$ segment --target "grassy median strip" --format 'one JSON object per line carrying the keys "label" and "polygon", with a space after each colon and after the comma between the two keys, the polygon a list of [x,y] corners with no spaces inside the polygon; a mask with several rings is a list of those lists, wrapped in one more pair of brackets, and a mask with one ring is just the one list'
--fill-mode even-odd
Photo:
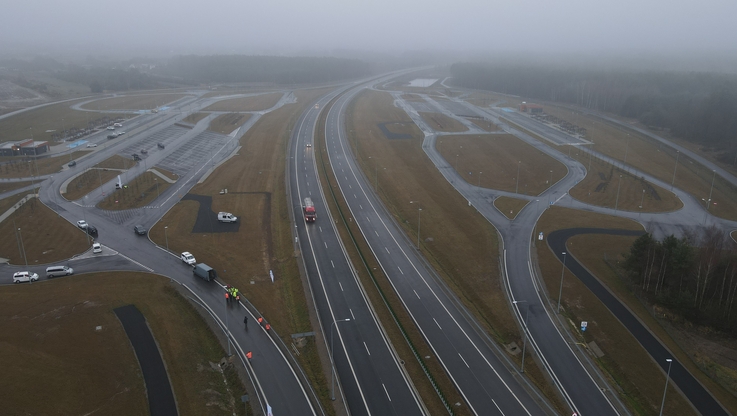
{"label": "grassy median strip", "polygon": [[439,137],[436,146],[439,152],[467,182],[478,186],[529,195],[538,195],[567,174],[567,168],[558,161],[511,135],[451,135]]}
{"label": "grassy median strip", "polygon": [[222,114],[212,120],[208,129],[221,134],[228,135],[241,125],[250,119],[251,114],[228,113],[226,114]]}
{"label": "grassy median strip", "polygon": [[[17,265],[32,265],[45,264],[65,260],[88,249],[90,244],[86,234],[74,225],[62,218],[35,198],[31,198],[0,224],[0,235],[4,236],[0,241],[0,256],[9,259],[9,263]],[[14,196],[12,200],[19,201],[26,194]]]}
{"label": "grassy median strip", "polygon": [[98,208],[108,210],[122,210],[147,206],[165,191],[171,184],[152,172],[146,171],[129,182],[124,184],[124,189],[116,189],[112,186],[104,191],[108,196],[97,205]]}
{"label": "grassy median strip", "polygon": [[[167,245],[172,252],[190,251],[198,260],[215,268],[223,281],[240,289],[251,303],[260,311],[287,345],[293,344],[290,334],[312,331],[307,302],[294,250],[285,181],[286,155],[290,134],[300,114],[318,97],[325,94],[327,90],[296,91],[297,103],[287,105],[265,115],[240,139],[241,148],[237,154],[215,170],[203,183],[194,187],[189,193],[211,198],[212,212],[227,211],[239,217],[238,231],[213,233],[209,230],[194,230],[199,203],[192,200],[181,200],[150,231],[151,238],[161,246]],[[297,359],[305,372],[325,409],[331,409],[329,378],[329,366],[323,366],[314,337],[307,337],[305,346],[297,347],[299,354]],[[270,282],[269,270],[275,274],[275,283]],[[228,193],[219,193],[226,188]]]}
{"label": "grassy median strip", "polygon": [[[388,140],[375,126],[380,123],[411,123],[406,113],[394,107],[390,94],[368,90],[359,94],[350,106],[346,117],[347,129],[354,132],[358,146],[359,163],[372,184],[378,186],[379,194],[388,210],[413,242],[417,237],[418,221],[421,221],[420,247],[425,258],[497,343],[507,345],[514,342],[521,346],[522,340],[501,286],[498,239],[496,231],[490,223],[471,207],[442,176],[421,149],[423,135],[416,127],[412,139]],[[548,384],[545,376],[537,365],[526,366],[527,376],[548,399],[562,411],[563,407],[558,398],[555,389]],[[510,358],[520,361],[520,356]]]}
{"label": "grassy median strip", "polygon": [[419,112],[420,115],[427,124],[435,130],[443,132],[464,132],[468,130],[467,127],[457,120],[440,113],[423,112]]}
{"label": "grassy median strip", "polygon": [[84,104],[81,108],[92,110],[141,110],[154,109],[175,101],[186,96],[183,94],[163,93],[165,94],[147,94],[129,95],[117,97],[101,99]]}
{"label": "grassy median strip", "polygon": [[89,153],[87,149],[60,156],[38,158],[17,156],[4,158],[4,162],[0,167],[0,178],[21,178],[46,175],[59,172],[63,167],[71,161],[79,158]]}
{"label": "grassy median strip", "polygon": [[263,111],[273,107],[283,95],[282,93],[270,93],[268,94],[262,94],[238,98],[222,100],[215,103],[207,107],[202,111],[215,111],[238,112]]}
{"label": "grassy median strip", "polygon": [[72,201],[79,199],[96,189],[103,186],[103,184],[123,173],[117,170],[99,169],[89,169],[72,180],[67,186],[67,192],[61,195],[66,199]]}
{"label": "grassy median strip", "polygon": [[[159,347],[170,378],[180,414],[219,415],[223,413],[245,415],[239,396],[246,390],[238,379],[228,378],[227,385],[217,365],[225,353],[203,319],[164,277],[132,272],[109,272],[66,277],[49,281],[0,288],[0,365],[4,369],[0,384],[0,398],[5,412],[15,413],[21,409],[28,414],[93,414],[118,415],[149,414],[144,383],[134,351],[112,309],[133,303],[144,314]],[[225,374],[234,373],[232,366],[226,366]],[[43,392],[43,400],[39,400],[39,392]]]}
{"label": "grassy median strip", "polygon": [[517,215],[530,201],[502,196],[494,199],[494,206],[508,218],[513,220]]}

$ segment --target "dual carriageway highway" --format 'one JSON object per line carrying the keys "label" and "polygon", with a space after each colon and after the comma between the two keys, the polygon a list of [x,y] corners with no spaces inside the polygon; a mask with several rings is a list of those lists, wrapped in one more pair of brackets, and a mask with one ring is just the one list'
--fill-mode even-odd
{"label": "dual carriageway highway", "polygon": [[[509,361],[422,258],[385,209],[358,168],[348,146],[344,128],[345,106],[360,90],[379,81],[337,89],[323,97],[301,115],[293,131],[289,151],[289,183],[296,238],[324,334],[322,339],[333,354],[340,384],[338,390],[349,414],[427,414],[423,405],[374,312],[339,239],[317,175],[317,163],[312,145],[320,112],[329,106],[325,132],[329,160],[352,216],[410,315],[474,414],[554,414],[548,404],[511,366]],[[567,165],[570,173],[529,205],[512,221],[503,216],[490,203],[503,192],[474,187],[461,178],[435,150],[434,142],[438,136],[405,101],[403,107],[426,134],[423,148],[447,180],[499,230],[505,246],[504,263],[510,300],[528,301],[529,319],[526,326],[533,348],[573,412],[583,415],[618,414],[622,408],[600,377],[570,345],[569,336],[559,330],[544,294],[541,295],[530,259],[530,242],[535,223],[549,203],[547,195],[560,195],[556,203],[575,204],[562,196],[585,175],[585,168],[553,148],[535,141],[534,145]],[[198,303],[204,304],[222,327],[228,320],[240,322],[244,313],[256,313],[254,309],[223,308],[222,287],[193,279],[190,270],[165,250],[152,250],[130,231],[134,222],[150,227],[217,163],[236,150],[237,141],[259,117],[257,113],[233,137],[220,137],[219,147],[211,154],[180,164],[180,180],[156,199],[157,205],[133,211],[127,216],[114,218],[93,207],[103,194],[92,192],[89,200],[82,204],[67,201],[57,195],[63,182],[74,176],[74,168],[46,177],[39,194],[42,201],[72,223],[84,216],[101,231],[98,241],[108,247],[110,258],[102,262],[86,255],[69,262],[76,269],[88,271],[113,268],[145,270],[168,276],[191,290]],[[261,330],[229,332],[237,351],[242,344],[255,352],[252,363],[245,362],[261,391],[259,402],[263,412],[269,405],[275,414],[318,414],[323,412],[295,362],[272,335]],[[188,96],[171,105],[172,110],[154,115],[141,115],[127,123],[126,146],[111,141],[76,167],[79,171],[138,144],[174,127],[174,123],[186,113],[198,111],[217,100]],[[175,152],[192,145],[203,132],[209,117],[187,132],[168,135],[166,149],[149,155],[145,165],[130,170],[131,177],[163,162]],[[495,109],[482,109],[458,102],[524,140],[524,134],[503,123]],[[302,200],[309,195],[318,207],[318,221],[307,225],[301,212]],[[290,102],[286,92],[275,108]],[[520,308],[515,308],[519,321],[523,320]],[[193,156],[189,153],[178,155],[182,160]],[[445,115],[460,118],[449,109]],[[112,189],[112,182],[102,186]]]}

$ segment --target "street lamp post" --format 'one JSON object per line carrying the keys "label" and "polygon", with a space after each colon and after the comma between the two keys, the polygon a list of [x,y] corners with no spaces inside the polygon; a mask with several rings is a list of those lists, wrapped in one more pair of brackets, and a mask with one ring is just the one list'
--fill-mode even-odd
{"label": "street lamp post", "polygon": [[529,303],[526,301],[518,301],[514,300],[513,304],[525,303],[526,309],[525,319],[523,322],[523,329],[524,333],[523,344],[522,361],[521,366],[521,372],[524,373],[524,367],[526,348],[526,340],[528,336],[527,329],[527,325],[529,309]]}
{"label": "street lamp post", "polygon": [[618,189],[615,204],[615,210],[617,210],[618,209],[618,205],[619,191],[620,193],[622,175],[619,175],[619,178]]}
{"label": "street lamp post", "polygon": [[677,150],[677,155],[676,162],[674,167],[674,171],[672,181],[672,187],[674,184],[678,163],[680,152],[681,151]]}
{"label": "street lamp post", "polygon": [[550,176],[549,183],[552,187],[552,178],[553,172],[554,171],[550,170]]}
{"label": "street lamp post", "polygon": [[169,251],[168,236],[167,232],[168,228],[168,226],[166,226],[164,227],[165,231],[165,238],[167,251]]}
{"label": "street lamp post", "polygon": [[518,161],[518,165],[516,181],[515,193],[518,193],[518,186],[519,182],[520,170],[521,161]]}
{"label": "street lamp post", "polygon": [[563,252],[564,259],[563,260],[563,266],[561,275],[561,279],[559,293],[557,309],[559,313],[560,310],[560,306],[562,294],[563,282],[564,275],[565,269],[565,265],[567,252]]}
{"label": "street lamp post", "polygon": [[630,138],[629,132],[627,135],[626,150],[625,148],[624,164],[626,165],[627,162],[628,146]]}
{"label": "street lamp post", "polygon": [[23,255],[26,267],[28,267],[28,263],[26,254],[23,241],[22,238],[21,229],[19,226],[18,231],[18,233],[22,250]]}
{"label": "street lamp post", "polygon": [[662,416],[663,414],[664,407],[666,396],[669,379],[669,376],[671,368],[672,363],[673,359],[669,358],[665,360],[668,362],[668,368],[666,381],[665,388],[661,405],[661,407],[659,415]]}
{"label": "street lamp post", "polygon": [[642,195],[641,203],[639,207],[641,209],[643,208],[645,192],[647,192],[643,188]]}
{"label": "street lamp post", "polygon": [[158,178],[154,178],[156,186],[157,192],[157,200],[160,196],[158,182]]}
{"label": "street lamp post", "polygon": [[711,186],[709,197],[708,199],[709,203],[707,206],[707,210],[708,212],[711,204],[711,203],[713,191],[714,184],[716,173],[714,169],[713,171],[713,177],[712,181]]}
{"label": "street lamp post", "polygon": [[479,174],[478,178],[478,182],[477,187],[480,187],[481,175],[483,172],[480,171]]}
{"label": "street lamp post", "polygon": [[331,325],[331,347],[330,349],[332,369],[331,376],[331,400],[335,400],[334,390],[335,380],[335,365],[333,357],[334,356],[333,351],[333,329],[335,325],[339,322],[345,322],[350,321],[350,318],[339,320],[335,320]]}

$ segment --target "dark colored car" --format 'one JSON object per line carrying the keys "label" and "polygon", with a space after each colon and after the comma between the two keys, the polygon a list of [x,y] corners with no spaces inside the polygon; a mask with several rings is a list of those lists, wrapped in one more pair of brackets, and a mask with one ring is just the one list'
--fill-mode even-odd
{"label": "dark colored car", "polygon": [[134,161],[139,161],[141,160],[140,156],[136,153],[135,152],[132,156]]}
{"label": "dark colored car", "polygon": [[166,146],[162,143],[161,142],[157,143],[157,145],[160,149],[164,149],[165,147]]}
{"label": "dark colored car", "polygon": [[75,163],[77,162],[73,160],[67,164],[69,165],[67,166],[72,167],[76,166],[77,163]]}
{"label": "dark colored car", "polygon": [[134,228],[134,232],[139,235],[146,235],[147,231],[142,225],[136,225]]}
{"label": "dark colored car", "polygon": [[96,227],[88,224],[88,225],[85,229],[87,233],[88,234],[92,236],[96,236],[98,235],[98,231]]}

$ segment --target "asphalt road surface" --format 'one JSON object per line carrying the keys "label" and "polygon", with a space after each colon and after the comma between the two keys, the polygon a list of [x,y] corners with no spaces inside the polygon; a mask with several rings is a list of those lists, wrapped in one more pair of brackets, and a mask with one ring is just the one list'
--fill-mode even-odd
{"label": "asphalt road surface", "polygon": [[[289,182],[291,203],[296,227],[297,238],[320,321],[341,384],[335,395],[344,397],[348,412],[352,415],[426,415],[426,410],[374,313],[353,266],[348,259],[325,201],[317,172],[321,163],[315,159],[315,148],[311,146],[316,140],[313,136],[320,111],[340,91],[336,91],[319,100],[297,121],[290,146]],[[312,223],[306,223],[302,210],[303,202],[308,196],[315,204],[318,219]]]}
{"label": "asphalt road surface", "polygon": [[[728,413],[701,384],[678,362],[668,350],[642,323],[628,308],[624,305],[582,265],[569,253],[565,261],[565,266],[583,282],[632,334],[645,349],[665,373],[668,369],[667,359],[673,359],[670,375],[673,383],[679,387],[683,393],[701,415],[728,415]],[[555,231],[548,235],[547,243],[562,263],[564,257],[561,253],[566,252],[566,241],[571,237],[582,234],[628,235],[637,236],[645,233],[636,231],[589,228],[574,228]]]}
{"label": "asphalt road surface", "polygon": [[477,324],[455,296],[432,271],[385,210],[354,161],[348,146],[344,126],[345,109],[348,103],[359,90],[353,90],[337,100],[329,112],[326,127],[327,151],[341,191],[350,209],[352,218],[359,226],[363,235],[407,310],[474,414],[541,415],[553,411],[547,407],[544,411],[539,403],[544,402],[525,381],[520,381],[505,355]]}

